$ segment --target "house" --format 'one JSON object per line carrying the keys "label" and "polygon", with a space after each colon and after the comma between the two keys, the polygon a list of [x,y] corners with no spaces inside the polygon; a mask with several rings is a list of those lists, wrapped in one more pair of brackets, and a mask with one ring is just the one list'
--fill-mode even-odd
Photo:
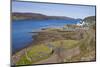
{"label": "house", "polygon": [[63,27],[63,30],[67,31],[71,31],[82,30],[88,30],[89,29],[88,24],[88,23],[83,22],[85,21],[80,21],[79,23],[75,24],[68,24]]}

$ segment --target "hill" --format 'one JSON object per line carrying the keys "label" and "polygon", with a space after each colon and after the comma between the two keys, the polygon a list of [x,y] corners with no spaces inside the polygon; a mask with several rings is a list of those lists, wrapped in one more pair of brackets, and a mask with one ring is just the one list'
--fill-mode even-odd
{"label": "hill", "polygon": [[87,17],[86,17],[82,20],[87,24],[88,24],[90,28],[96,29],[96,16],[89,16]]}
{"label": "hill", "polygon": [[75,19],[73,18],[62,16],[49,16],[37,13],[12,13],[12,19],[14,20],[18,20],[31,19],[39,20],[52,19]]}
{"label": "hill", "polygon": [[90,17],[85,17],[83,20],[84,22],[90,24],[88,25],[92,25],[96,23],[96,16],[88,16]]}

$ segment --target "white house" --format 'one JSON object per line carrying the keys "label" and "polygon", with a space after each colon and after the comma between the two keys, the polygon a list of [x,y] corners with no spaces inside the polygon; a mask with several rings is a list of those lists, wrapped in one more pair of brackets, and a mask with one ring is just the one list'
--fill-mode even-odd
{"label": "white house", "polygon": [[82,26],[86,24],[84,21],[81,21],[75,25]]}

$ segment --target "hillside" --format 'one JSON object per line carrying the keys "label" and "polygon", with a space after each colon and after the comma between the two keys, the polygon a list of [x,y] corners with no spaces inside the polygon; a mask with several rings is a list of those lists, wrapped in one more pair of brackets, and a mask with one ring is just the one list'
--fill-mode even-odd
{"label": "hillside", "polygon": [[96,16],[88,16],[90,17],[86,17],[82,20],[84,21],[89,24],[90,24],[90,25],[95,23],[96,21]]}
{"label": "hillside", "polygon": [[96,19],[96,16],[88,16],[90,17],[86,17],[85,16],[84,21],[88,22],[97,20]]}
{"label": "hillside", "polygon": [[73,18],[61,16],[49,16],[37,13],[12,13],[12,19],[14,20],[18,20],[31,19],[39,20],[50,19],[75,19]]}
{"label": "hillside", "polygon": [[96,16],[90,16],[85,18],[82,20],[86,23],[88,23],[89,27],[95,29],[96,27]]}
{"label": "hillside", "polygon": [[[92,27],[87,30],[83,29],[84,30],[74,31],[65,31],[62,29],[50,28],[44,29],[39,32],[38,33],[37,35],[33,35],[32,37],[34,40],[32,44],[31,42],[31,46],[25,48],[20,51],[15,53],[12,57],[12,61],[14,65],[19,65],[34,64],[38,64],[55,63],[63,63],[67,62],[65,63],[72,62],[77,62],[84,61],[82,62],[89,61],[96,61],[96,37],[95,39],[96,35],[96,31],[94,30],[94,26],[97,26],[94,24],[89,26]],[[95,22],[96,24],[95,17],[91,16],[93,17],[87,17],[83,20],[87,23],[91,24]],[[33,31],[32,33],[34,33]]]}

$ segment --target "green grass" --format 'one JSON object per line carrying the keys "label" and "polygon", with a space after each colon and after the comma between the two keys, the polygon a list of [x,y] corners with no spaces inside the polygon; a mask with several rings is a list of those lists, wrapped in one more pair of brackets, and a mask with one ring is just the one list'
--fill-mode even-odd
{"label": "green grass", "polygon": [[[66,57],[66,62],[70,62],[79,61],[83,61],[94,60],[95,58],[95,47],[96,43],[95,45],[95,39],[93,37],[94,34],[92,30],[91,32],[90,30],[84,33],[84,38],[77,43],[80,48],[80,54],[75,56],[73,56],[70,58]],[[83,60],[81,59],[84,58]],[[91,59],[91,57],[92,57],[92,58]]]}
{"label": "green grass", "polygon": [[32,64],[32,62],[31,62],[27,59],[25,55],[23,56],[22,56],[20,60],[15,64],[19,65],[30,64]]}
{"label": "green grass", "polygon": [[[96,52],[94,50],[95,48],[94,49],[95,45],[95,41],[94,41],[92,36],[91,38],[92,35],[90,31],[88,31],[84,33],[84,38],[80,40],[60,40],[48,42],[46,42],[52,44],[55,48],[59,47],[58,48],[60,47],[66,49],[66,50],[74,48],[77,46],[81,47],[80,48],[80,54],[75,56],[70,57],[66,57],[65,60],[67,62],[69,62],[80,61],[82,57],[85,58],[89,58],[90,55],[94,57],[96,55],[92,55]],[[51,55],[50,56],[51,50],[52,49],[48,48],[48,46],[46,44],[42,43],[43,44],[38,44],[34,46],[30,46],[32,47],[26,49],[26,51],[27,55],[26,55],[21,56],[20,60],[15,64],[21,65],[19,64],[23,65],[28,64],[33,64],[38,62],[42,60],[44,60],[50,57]],[[91,54],[90,52],[94,52],[94,53]],[[29,60],[30,58],[31,60],[32,61]]]}
{"label": "green grass", "polygon": [[[41,44],[42,45],[38,45],[34,46],[30,49],[26,51],[27,55],[28,56],[25,55],[21,57],[21,58],[17,63],[18,65],[23,64],[31,64],[44,59],[48,58],[50,55],[48,54],[52,51],[46,46]],[[29,61],[31,60],[27,59],[27,57],[31,59],[33,58],[35,60]],[[39,54],[42,53],[46,55]],[[41,56],[43,57],[40,57]]]}
{"label": "green grass", "polygon": [[33,48],[31,48],[28,52],[28,54],[29,56],[33,54],[38,54],[36,53],[41,52],[50,53],[51,52],[49,48],[43,44],[39,45],[33,46]]}
{"label": "green grass", "polygon": [[[45,44],[41,44],[31,47],[31,49],[28,49],[26,50],[27,56],[25,55],[21,57],[21,59],[17,63],[19,65],[21,64],[21,65],[24,65],[24,64],[33,64],[41,60],[43,60],[46,59],[50,57],[50,52],[51,52],[50,48],[48,48]],[[54,41],[54,42],[51,42],[52,45],[56,47],[58,47],[61,46],[61,42],[64,42],[62,44],[65,49],[70,49],[70,48],[73,48],[76,45],[76,43],[78,43],[78,41],[75,40],[59,40],[59,41]],[[36,59],[31,61],[28,58],[31,58],[31,59],[33,58],[33,59]],[[40,56],[42,56],[41,58]],[[42,53],[44,53],[42,54]],[[43,54],[45,54],[43,55]],[[27,57],[29,57],[27,58]]]}
{"label": "green grass", "polygon": [[51,43],[56,47],[62,46],[63,47],[66,49],[69,49],[75,47],[79,41],[77,40],[57,40],[59,41],[55,41]]}

